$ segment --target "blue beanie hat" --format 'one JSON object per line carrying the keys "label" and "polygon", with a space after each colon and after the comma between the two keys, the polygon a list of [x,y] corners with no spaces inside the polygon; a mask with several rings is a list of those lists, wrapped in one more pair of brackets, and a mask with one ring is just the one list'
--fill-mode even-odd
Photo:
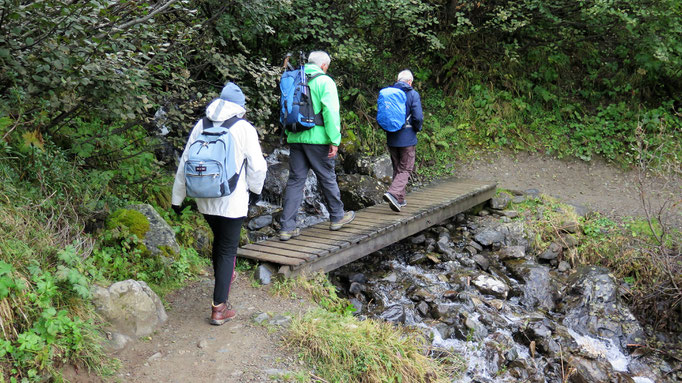
{"label": "blue beanie hat", "polygon": [[245,97],[241,89],[237,85],[232,82],[228,82],[221,91],[220,98],[221,99],[235,103],[242,107],[245,107]]}

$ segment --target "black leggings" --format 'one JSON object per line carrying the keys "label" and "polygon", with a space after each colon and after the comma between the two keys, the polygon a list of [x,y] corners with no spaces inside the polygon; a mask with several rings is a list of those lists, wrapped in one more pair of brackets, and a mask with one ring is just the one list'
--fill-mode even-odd
{"label": "black leggings", "polygon": [[203,214],[213,233],[214,237],[212,249],[212,259],[215,279],[215,283],[213,297],[213,302],[215,305],[228,301],[232,275],[234,271],[236,263],[236,254],[239,243],[241,227],[244,217],[238,218],[230,218],[219,216]]}

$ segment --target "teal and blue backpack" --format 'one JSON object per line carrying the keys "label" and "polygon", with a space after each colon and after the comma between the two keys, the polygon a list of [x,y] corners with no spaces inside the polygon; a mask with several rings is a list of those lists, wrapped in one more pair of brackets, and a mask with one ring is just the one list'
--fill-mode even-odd
{"label": "teal and blue backpack", "polygon": [[380,90],[377,102],[377,115],[376,119],[381,128],[389,132],[394,132],[400,130],[406,123],[406,101],[407,99],[406,94],[403,90],[390,86]]}
{"label": "teal and blue backpack", "polygon": [[212,127],[212,121],[206,117],[202,121],[203,131],[191,145],[188,150],[188,158],[185,164],[185,179],[187,196],[197,198],[216,198],[229,195],[234,191],[245,163],[244,160],[238,173],[235,155],[235,146],[234,139],[229,130],[240,118],[235,116],[225,121],[220,127]]}
{"label": "teal and blue backpack", "polygon": [[286,130],[294,133],[308,130],[317,125],[323,126],[324,122],[321,113],[315,115],[308,82],[324,74],[322,72],[309,77],[304,73],[303,55],[301,61],[301,66],[297,69],[292,69],[284,72],[280,80],[280,121]]}

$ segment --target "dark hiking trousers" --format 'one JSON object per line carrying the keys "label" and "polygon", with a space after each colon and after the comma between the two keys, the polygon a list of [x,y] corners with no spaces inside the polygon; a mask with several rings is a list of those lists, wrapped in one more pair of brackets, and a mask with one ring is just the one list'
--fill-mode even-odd
{"label": "dark hiking trousers", "polygon": [[216,305],[227,302],[231,285],[232,274],[235,270],[237,249],[239,244],[240,234],[242,223],[245,217],[237,218],[230,218],[219,216],[203,214],[213,233],[214,237],[212,249],[212,259],[214,272],[215,282],[213,297],[213,303]]}
{"label": "dark hiking trousers", "polygon": [[416,146],[400,147],[392,147],[388,147],[391,158],[393,171],[393,180],[388,190],[400,203],[404,202],[406,187],[414,167],[416,150]]}
{"label": "dark hiking trousers", "polygon": [[339,188],[336,179],[334,158],[327,158],[329,150],[329,145],[292,143],[290,146],[289,175],[283,201],[283,209],[281,221],[281,231],[290,231],[296,228],[296,217],[303,198],[304,189],[309,169],[313,170],[316,176],[330,215],[330,222],[337,222],[343,218],[344,212],[344,206],[341,201]]}

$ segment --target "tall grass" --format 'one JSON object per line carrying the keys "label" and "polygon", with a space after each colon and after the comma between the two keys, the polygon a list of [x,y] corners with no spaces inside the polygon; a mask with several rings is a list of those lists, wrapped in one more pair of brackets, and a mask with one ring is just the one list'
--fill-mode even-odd
{"label": "tall grass", "polygon": [[360,321],[351,316],[342,315],[321,309],[316,309],[293,321],[286,339],[288,345],[297,349],[305,360],[314,367],[317,375],[330,382],[413,382],[417,383],[436,382],[448,382],[464,367],[460,364],[456,369],[448,371],[443,364],[428,356],[429,352],[428,342],[423,335],[389,323],[372,320]]}

